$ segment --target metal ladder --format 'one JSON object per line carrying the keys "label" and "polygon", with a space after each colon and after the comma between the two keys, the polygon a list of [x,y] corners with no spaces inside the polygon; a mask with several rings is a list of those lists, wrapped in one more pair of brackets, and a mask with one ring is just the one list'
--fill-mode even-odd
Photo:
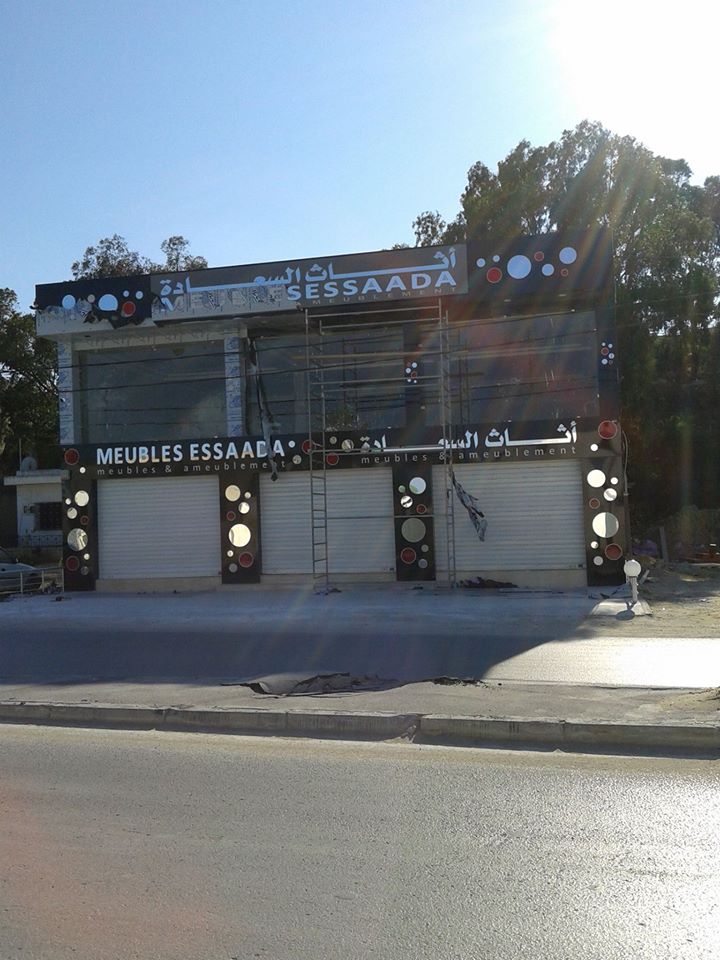
{"label": "metal ladder", "polygon": [[447,311],[443,310],[442,300],[439,300],[439,311],[440,375],[439,379],[440,393],[440,406],[444,452],[445,500],[445,521],[448,585],[452,589],[457,586],[455,540],[455,490],[452,482],[453,474],[453,419],[452,415],[451,338]]}
{"label": "metal ladder", "polygon": [[[328,515],[326,444],[326,403],[322,343],[322,321],[318,321],[317,340],[312,335],[309,310],[305,310],[308,433],[309,451],[309,477],[312,565],[312,578],[314,593],[331,593],[329,578]],[[320,444],[317,441],[316,417],[320,423]]]}

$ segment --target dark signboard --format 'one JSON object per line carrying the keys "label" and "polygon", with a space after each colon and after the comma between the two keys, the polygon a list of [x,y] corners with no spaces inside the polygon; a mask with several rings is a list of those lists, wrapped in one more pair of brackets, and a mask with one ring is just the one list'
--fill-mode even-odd
{"label": "dark signboard", "polygon": [[465,244],[414,248],[309,259],[298,259],[240,266],[220,267],[196,271],[40,285],[36,288],[37,328],[39,336],[96,330],[114,330],[126,326],[157,326],[205,319],[241,317],[271,312],[295,312],[298,308],[337,307],[356,304],[443,297],[468,293]]}
{"label": "dark signboard", "polygon": [[464,294],[467,290],[465,244],[450,246],[415,248],[312,259],[292,260],[244,266],[225,267],[168,275],[159,274],[150,278],[153,292],[153,318],[158,325],[198,317],[251,315],[259,312],[294,310],[299,308],[343,305]]}
{"label": "dark signboard", "polygon": [[605,230],[556,233],[514,237],[503,244],[478,238],[468,245],[468,256],[470,296],[476,302],[519,300],[531,297],[550,298],[598,294],[609,286],[612,275],[612,247],[610,231]]}
{"label": "dark signboard", "polygon": [[133,326],[140,326],[150,319],[152,311],[150,277],[146,275],[130,277],[79,280],[71,282],[40,285],[36,286],[37,328],[38,335],[80,331],[89,332],[94,329],[116,329]]}

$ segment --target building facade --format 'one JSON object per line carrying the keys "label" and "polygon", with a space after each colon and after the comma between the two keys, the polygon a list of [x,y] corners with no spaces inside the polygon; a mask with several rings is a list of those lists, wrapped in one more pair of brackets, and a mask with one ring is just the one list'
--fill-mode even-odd
{"label": "building facade", "polygon": [[454,581],[479,576],[531,586],[576,586],[620,583],[628,539],[611,278],[611,245],[605,232],[515,238],[504,244],[473,243],[37,286],[37,333],[58,341],[61,439],[67,471],[62,510],[66,585],[73,589],[227,585],[305,577]]}

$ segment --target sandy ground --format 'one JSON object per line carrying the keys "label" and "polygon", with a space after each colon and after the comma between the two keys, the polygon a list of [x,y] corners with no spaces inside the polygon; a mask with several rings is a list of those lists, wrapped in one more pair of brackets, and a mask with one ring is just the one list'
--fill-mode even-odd
{"label": "sandy ground", "polygon": [[639,596],[650,604],[652,617],[638,617],[633,620],[603,620],[602,629],[603,634],[632,636],[685,637],[720,637],[720,566],[702,567],[689,564],[667,564],[642,559],[643,567],[650,570],[647,580],[639,587]]}

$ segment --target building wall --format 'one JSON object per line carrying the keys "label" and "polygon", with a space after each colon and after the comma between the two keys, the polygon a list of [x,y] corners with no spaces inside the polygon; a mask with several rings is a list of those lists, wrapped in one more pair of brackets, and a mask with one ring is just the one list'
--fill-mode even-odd
{"label": "building wall", "polygon": [[[202,576],[228,584],[258,581],[262,576],[307,575],[321,514],[336,575],[394,576],[401,580],[431,580],[449,574],[446,507],[453,463],[479,505],[488,504],[488,539],[469,540],[464,508],[454,501],[460,541],[461,574],[513,574],[516,582],[618,583],[627,538],[613,310],[607,304],[609,242],[549,236],[517,239],[493,252],[478,244],[368,254],[297,264],[221,268],[168,278],[114,279],[38,288],[38,331],[59,338],[61,436],[70,473],[62,496],[68,585],[90,590],[98,582],[127,582],[133,568],[159,581],[183,574],[182,551],[193,535],[203,542]],[[202,517],[186,480],[206,478]],[[366,563],[372,544],[383,559]],[[553,528],[542,552],[543,523]],[[523,561],[523,530],[532,543]],[[125,544],[123,517],[134,532]],[[147,538],[162,513],[164,526]]]}

